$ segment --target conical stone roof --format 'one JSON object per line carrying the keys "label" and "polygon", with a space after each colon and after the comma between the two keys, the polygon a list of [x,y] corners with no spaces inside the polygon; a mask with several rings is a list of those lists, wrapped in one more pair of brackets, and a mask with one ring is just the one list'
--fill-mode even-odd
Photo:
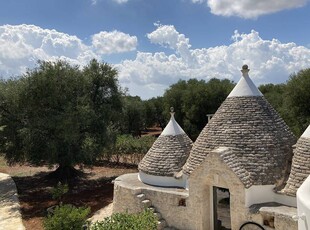
{"label": "conical stone roof", "polygon": [[183,130],[175,120],[173,111],[171,114],[171,118],[169,122],[161,134],[157,139],[144,157],[141,161],[138,166],[139,171],[141,171],[147,174],[157,176],[173,177],[176,173],[181,171],[184,164],[189,155],[190,150],[192,146],[192,140],[187,136]]}
{"label": "conical stone roof", "polygon": [[298,140],[295,146],[293,159],[292,163],[291,172],[289,178],[285,187],[283,190],[284,193],[288,195],[295,196],[298,189],[310,174],[310,124],[308,127],[302,135]]}
{"label": "conical stone roof", "polygon": [[191,150],[189,158],[183,168],[183,173],[189,176],[204,160],[211,151],[219,147],[227,147],[231,148],[230,154],[220,156],[225,163],[233,170],[247,188],[253,185],[262,185],[281,184],[286,176],[288,176],[290,163],[292,156],[292,146],[296,141],[295,137],[281,118],[264,97],[251,80],[248,75],[249,69],[244,65],[242,70],[243,76],[227,98],[222,104],[208,124],[207,124],[198,137]]}

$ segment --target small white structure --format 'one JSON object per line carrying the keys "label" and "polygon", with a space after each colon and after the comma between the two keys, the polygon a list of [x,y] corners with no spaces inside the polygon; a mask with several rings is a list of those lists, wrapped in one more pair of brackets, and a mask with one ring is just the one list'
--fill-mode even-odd
{"label": "small white structure", "polygon": [[267,229],[284,230],[297,230],[297,223],[293,217],[297,214],[295,197],[281,191],[290,173],[293,150],[292,145],[296,143],[296,139],[285,123],[264,97],[249,77],[249,69],[246,65],[242,67],[242,77],[238,83],[202,131],[191,148],[191,142],[180,126],[176,122],[173,116],[163,132],[139,164],[139,174],[127,174],[116,179],[114,194],[114,212],[137,212],[149,206],[159,214],[162,224],[160,228],[167,226],[179,229],[195,230],[228,229],[239,230],[240,226],[249,221],[254,221]]}
{"label": "small white structure", "polygon": [[252,81],[249,76],[249,70],[247,65],[244,65],[241,71],[243,76],[228,96],[228,98],[231,97],[235,97],[254,96],[263,96],[262,94]]}
{"label": "small white structure", "polygon": [[298,140],[295,146],[294,147],[294,154],[290,175],[286,185],[283,191],[285,194],[296,197],[296,194],[297,190],[310,174],[310,124],[308,127]]}
{"label": "small white structure", "polygon": [[181,171],[182,167],[189,155],[190,150],[192,146],[192,141],[186,134],[176,121],[174,117],[173,107],[171,109],[171,117],[169,122],[161,134],[154,143],[153,145],[141,161],[138,166],[139,172],[139,178],[142,182],[150,185],[168,187],[185,187],[186,182],[184,177],[178,177],[177,173]]}
{"label": "small white structure", "polygon": [[291,173],[289,179],[285,188],[284,192],[292,196],[297,196],[297,201],[298,215],[295,217],[298,221],[298,230],[310,230],[310,124],[308,127],[299,139],[295,147]]}

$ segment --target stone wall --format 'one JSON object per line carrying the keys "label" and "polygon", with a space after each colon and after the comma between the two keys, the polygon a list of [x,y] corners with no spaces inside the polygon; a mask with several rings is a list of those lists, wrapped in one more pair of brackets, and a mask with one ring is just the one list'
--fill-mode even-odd
{"label": "stone wall", "polygon": [[247,214],[248,210],[245,206],[245,188],[243,184],[233,171],[223,162],[219,156],[220,152],[229,151],[229,148],[220,148],[212,152],[208,155],[206,159],[189,177],[189,206],[192,207],[192,213],[196,213],[195,218],[195,224],[197,228],[193,228],[202,230],[209,229],[213,229],[213,201],[212,192],[213,186],[229,189],[230,195],[230,203],[231,225],[232,229],[238,230],[242,223],[244,223],[247,219]]}
{"label": "stone wall", "polygon": [[124,182],[123,181],[119,181],[117,180],[123,177],[123,176],[116,178],[114,185],[113,206],[113,213],[121,213],[125,212],[132,213],[137,213],[142,211],[143,207],[139,201],[136,196],[141,193],[142,190],[140,188],[136,188],[127,186],[124,186]]}
{"label": "stone wall", "polygon": [[[222,147],[209,153],[204,162],[192,173],[188,179],[188,190],[177,188],[166,188],[147,185],[138,180],[138,174],[127,174],[119,177],[115,180],[114,201],[114,207],[113,212],[126,212],[135,213],[143,210],[143,206],[137,196],[142,193],[147,198],[166,221],[169,226],[179,229],[194,230],[210,230],[214,229],[213,222],[213,187],[229,188],[230,196],[230,204],[231,226],[232,230],[238,230],[242,224],[248,221],[254,221],[263,225],[264,219],[261,213],[253,213],[246,205],[245,194],[246,188],[239,178],[223,160],[222,157],[231,149]],[[265,227],[268,229],[283,230],[290,226],[292,230],[297,230],[296,224],[291,217],[283,216],[281,213],[274,216],[274,228]]]}
{"label": "stone wall", "polygon": [[297,221],[293,219],[297,214],[297,209],[294,207],[284,206],[279,204],[275,205],[269,205],[267,204],[259,209],[259,213],[262,218],[262,222],[257,222],[264,226],[264,228],[268,229],[283,230],[297,230],[298,226]]}
{"label": "stone wall", "polygon": [[[189,178],[189,191],[183,189],[173,188],[163,188],[145,185],[137,179],[137,174],[129,174],[121,176],[115,180],[114,201],[113,212],[127,212],[134,213],[144,210],[137,196],[142,193],[151,201],[153,206],[161,213],[163,218],[167,221],[168,225],[177,229],[200,230],[213,229],[213,198],[212,196],[213,186],[225,188],[228,188],[231,196],[230,201],[232,229],[239,229],[240,225],[248,219],[247,214],[248,210],[245,206],[245,189],[240,180],[231,170],[219,157],[218,153],[211,153],[206,160]],[[225,148],[219,151],[230,151]]]}
{"label": "stone wall", "polygon": [[141,212],[144,208],[141,202],[137,196],[140,194],[144,194],[146,198],[150,200],[152,204],[156,209],[162,216],[166,221],[168,225],[180,229],[192,229],[192,217],[189,213],[189,210],[187,206],[188,196],[188,191],[184,189],[172,188],[163,188],[159,187],[151,186],[144,184],[138,180],[138,174],[127,174],[119,177],[115,180],[114,185],[114,192],[113,213],[125,212],[134,213]]}

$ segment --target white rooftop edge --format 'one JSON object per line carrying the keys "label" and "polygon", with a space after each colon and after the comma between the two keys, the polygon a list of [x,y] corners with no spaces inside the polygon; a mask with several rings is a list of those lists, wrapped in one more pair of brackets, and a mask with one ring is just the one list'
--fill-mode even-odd
{"label": "white rooftop edge", "polygon": [[185,133],[183,129],[180,126],[175,120],[174,117],[174,113],[171,113],[171,117],[169,122],[161,134],[161,135],[166,136],[170,136],[168,135],[174,136],[178,135],[183,134]]}
{"label": "white rooftop edge", "polygon": [[241,70],[242,74],[243,77],[242,77],[234,88],[228,96],[228,98],[231,97],[251,96],[263,96],[263,95],[255,85],[248,75],[249,70],[247,66],[245,65],[244,65]]}
{"label": "white rooftop edge", "polygon": [[302,135],[301,137],[308,138],[310,138],[310,125],[309,125]]}

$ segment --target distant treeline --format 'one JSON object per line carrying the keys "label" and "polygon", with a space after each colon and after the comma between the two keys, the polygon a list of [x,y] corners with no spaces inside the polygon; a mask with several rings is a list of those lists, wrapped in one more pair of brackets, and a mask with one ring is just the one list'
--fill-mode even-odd
{"label": "distant treeline", "polygon": [[[211,79],[207,82],[202,80],[191,79],[187,81],[181,80],[170,86],[162,96],[143,101],[138,97],[125,96],[124,111],[128,126],[126,132],[138,133],[142,129],[156,125],[164,127],[169,119],[169,108],[174,106],[175,116],[177,121],[191,138],[195,140],[208,121],[207,114],[214,114],[221,104],[226,98],[235,85],[235,83],[228,80]],[[287,82],[282,84],[266,84],[258,87],[268,101],[273,106],[295,134],[298,138],[310,123],[310,69],[306,69],[294,74],[292,74]]]}
{"label": "distant treeline", "polygon": [[[154,140],[148,139],[144,141],[135,142],[130,136],[136,138],[140,137],[142,132],[151,127],[157,126],[164,128],[170,117],[170,107],[174,107],[176,120],[194,141],[208,121],[207,114],[214,114],[236,84],[229,80],[212,79],[207,82],[203,80],[191,79],[187,81],[181,80],[170,86],[162,96],[146,100],[128,95],[119,85],[116,70],[108,64],[92,60],[89,64],[82,68],[78,66],[73,66],[64,61],[48,62],[41,61],[36,68],[28,71],[20,77],[0,80],[0,153],[4,154],[9,163],[25,161],[35,164],[58,164],[62,170],[81,163],[90,165],[103,154],[121,152],[129,155],[131,151],[140,152],[146,152]],[[287,83],[276,85],[272,84],[262,85],[258,87],[268,100],[298,137],[310,123],[310,69],[306,69],[291,75]]]}

